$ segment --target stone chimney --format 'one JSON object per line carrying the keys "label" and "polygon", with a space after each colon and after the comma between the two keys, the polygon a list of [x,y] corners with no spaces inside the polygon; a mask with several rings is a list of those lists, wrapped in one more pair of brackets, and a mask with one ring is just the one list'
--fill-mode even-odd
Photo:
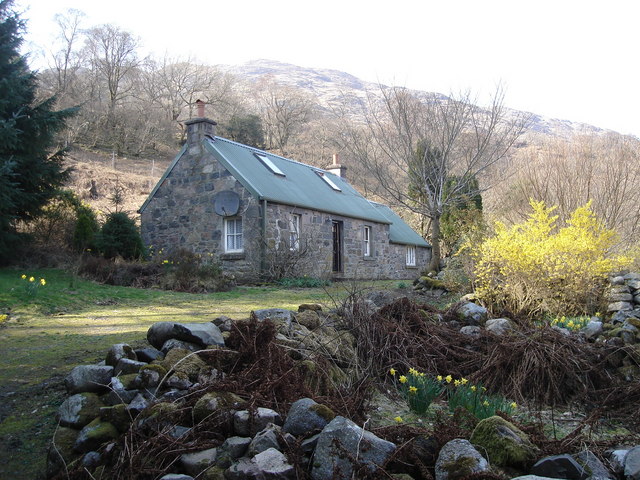
{"label": "stone chimney", "polygon": [[333,163],[325,168],[327,171],[345,179],[346,179],[346,175],[347,167],[340,164],[339,161],[339,157],[337,153],[333,153]]}
{"label": "stone chimney", "polygon": [[196,102],[197,114],[197,118],[192,118],[184,122],[187,128],[187,144],[190,146],[198,144],[206,137],[214,138],[216,133],[215,126],[218,124],[214,121],[205,117],[205,104],[206,103],[199,99]]}

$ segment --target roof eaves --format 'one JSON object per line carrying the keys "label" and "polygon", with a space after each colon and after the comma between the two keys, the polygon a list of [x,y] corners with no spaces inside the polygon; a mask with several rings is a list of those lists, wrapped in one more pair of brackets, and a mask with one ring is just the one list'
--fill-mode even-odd
{"label": "roof eaves", "polygon": [[381,224],[392,224],[392,222],[388,220],[386,216],[382,215],[383,219],[379,218],[356,215],[350,214],[343,212],[319,208],[315,205],[308,205],[301,203],[288,203],[276,198],[272,198],[268,197],[261,197],[261,200],[266,200],[269,202],[276,203],[280,205],[285,205],[296,208],[301,208],[345,217],[373,222]]}
{"label": "roof eaves", "polygon": [[143,204],[138,210],[138,213],[142,213],[146,208],[152,199],[155,195],[157,191],[169,175],[187,149],[186,142],[179,152],[174,158],[172,162],[157,183]]}

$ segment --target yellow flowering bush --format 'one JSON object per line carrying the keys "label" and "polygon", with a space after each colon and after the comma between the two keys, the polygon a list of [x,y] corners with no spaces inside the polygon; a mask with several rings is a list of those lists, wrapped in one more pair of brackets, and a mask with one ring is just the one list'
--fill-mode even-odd
{"label": "yellow flowering bush", "polygon": [[551,215],[555,209],[533,199],[530,203],[533,211],[525,222],[508,227],[500,222],[496,224],[495,235],[475,246],[467,245],[475,261],[474,282],[476,296],[489,307],[497,311],[504,309],[532,316],[541,313],[556,315],[563,313],[575,315],[588,312],[594,299],[602,298],[604,281],[610,272],[618,270],[629,264],[632,259],[619,255],[610,253],[616,241],[616,234],[597,219],[590,207],[590,202],[574,211],[564,227],[556,225],[557,216]]}

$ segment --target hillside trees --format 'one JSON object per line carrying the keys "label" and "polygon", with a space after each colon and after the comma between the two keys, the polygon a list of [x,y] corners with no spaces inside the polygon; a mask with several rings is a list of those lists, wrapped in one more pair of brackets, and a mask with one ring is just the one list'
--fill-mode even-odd
{"label": "hillside trees", "polygon": [[[508,117],[503,104],[504,92],[499,87],[491,98],[491,104],[485,109],[477,107],[475,101],[468,92],[445,97],[434,94],[420,95],[399,87],[381,88],[382,100],[378,105],[371,105],[364,129],[351,128],[347,145],[352,154],[366,169],[373,178],[386,198],[391,202],[430,219],[430,238],[433,250],[429,270],[439,270],[440,257],[441,218],[447,207],[456,205],[464,195],[474,196],[481,188],[475,182],[483,180],[485,174],[507,158],[512,147],[525,128],[528,119],[524,116]],[[457,180],[453,185],[450,181],[453,175]]]}
{"label": "hillside trees", "polygon": [[547,139],[520,151],[514,161],[514,174],[507,187],[494,195],[495,209],[502,217],[515,222],[526,215],[526,205],[529,198],[534,198],[557,206],[557,213],[561,220],[566,220],[576,208],[592,199],[592,209],[609,227],[617,230],[623,242],[629,245],[635,241],[640,230],[640,210],[636,207],[640,202],[640,145],[637,139],[613,133],[599,136],[578,135],[568,139]]}
{"label": "hillside trees", "polygon": [[262,119],[266,148],[284,156],[288,156],[292,138],[296,136],[311,119],[315,102],[311,96],[302,91],[297,90],[291,87],[279,84],[270,78],[266,78],[256,86],[255,93],[260,115]]}
{"label": "hillside trees", "polygon": [[11,0],[0,0],[0,203],[0,263],[7,262],[15,253],[15,249],[22,240],[17,227],[22,222],[28,222],[38,216],[46,203],[57,194],[57,190],[69,175],[63,164],[64,150],[55,147],[55,135],[64,128],[66,120],[74,114],[75,109],[54,110],[55,98],[48,98],[43,101],[37,99],[37,82],[35,73],[29,69],[25,57],[20,56],[19,49],[22,42],[23,22],[13,10]]}

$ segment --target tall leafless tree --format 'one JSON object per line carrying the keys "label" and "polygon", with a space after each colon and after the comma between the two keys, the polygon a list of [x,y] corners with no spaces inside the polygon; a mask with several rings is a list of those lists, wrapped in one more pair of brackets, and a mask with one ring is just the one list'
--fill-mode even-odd
{"label": "tall leafless tree", "polygon": [[311,96],[295,88],[277,83],[273,78],[265,77],[256,87],[255,94],[265,133],[265,138],[268,150],[273,150],[282,155],[288,155],[288,147],[293,137],[301,131],[305,124],[309,122],[312,116],[314,102]]}
{"label": "tall leafless tree", "polygon": [[[381,95],[370,102],[370,108],[364,128],[352,129],[347,145],[354,157],[364,165],[388,200],[429,219],[432,256],[428,269],[438,271],[440,261],[440,219],[446,206],[454,206],[463,191],[469,195],[474,182],[507,158],[511,148],[526,127],[527,118],[523,115],[508,114],[503,104],[504,90],[498,86],[487,109],[476,106],[477,101],[467,92],[447,97],[436,94],[419,95],[405,88],[380,86]],[[448,180],[454,175],[458,180],[452,185]]]}

